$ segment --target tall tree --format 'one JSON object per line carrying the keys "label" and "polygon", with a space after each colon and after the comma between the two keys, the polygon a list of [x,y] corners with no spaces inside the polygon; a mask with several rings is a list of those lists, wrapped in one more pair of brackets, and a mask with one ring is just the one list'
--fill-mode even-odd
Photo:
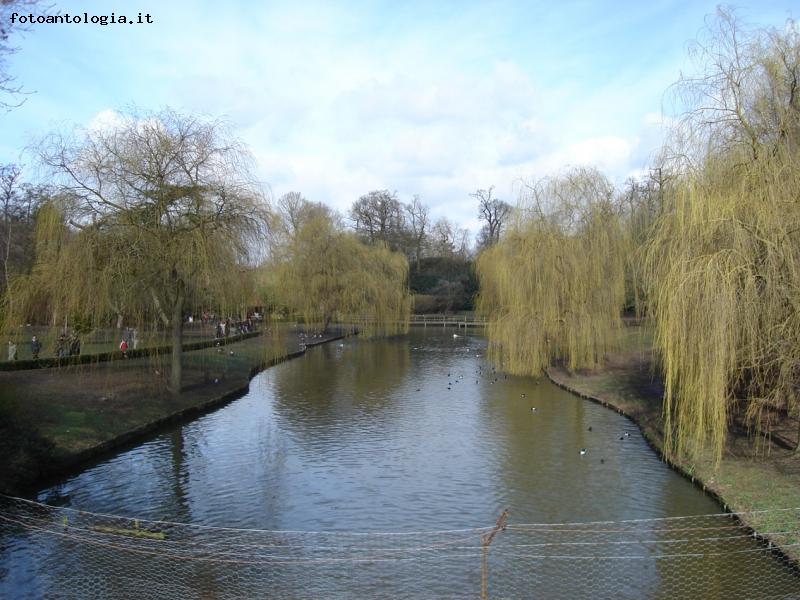
{"label": "tall tree", "polygon": [[505,236],[497,243],[480,254],[477,261],[477,271],[480,281],[479,308],[490,317],[488,332],[492,359],[502,368],[516,374],[538,374],[555,360],[563,359],[570,369],[592,368],[602,363],[606,351],[615,345],[625,296],[625,260],[628,252],[611,183],[595,170],[575,169],[558,178],[544,180],[530,187],[526,204]]}
{"label": "tall tree", "polygon": [[452,257],[456,254],[459,234],[458,229],[455,224],[444,216],[436,221],[431,229],[430,236],[430,245],[431,251],[434,256],[445,257]]}
{"label": "tall tree", "polygon": [[707,25],[689,49],[696,66],[696,74],[681,77],[671,88],[679,111],[679,125],[673,129],[673,154],[681,158],[690,158],[695,166],[700,166],[708,148],[745,151],[748,159],[756,159],[764,152],[773,152],[788,145],[795,147],[800,143],[800,33],[796,22],[789,20],[782,30],[747,30],[742,28],[734,13],[728,9],[718,8],[716,18],[708,20]]}
{"label": "tall tree", "polygon": [[0,241],[3,269],[2,281],[0,281],[0,296],[6,311],[13,306],[13,296],[11,292],[11,282],[16,276],[29,272],[33,264],[35,254],[33,234],[35,212],[44,197],[48,194],[47,190],[21,183],[21,169],[15,165],[0,166],[0,210],[2,210],[2,222],[0,222]]}
{"label": "tall tree", "polygon": [[487,189],[479,189],[470,196],[478,200],[479,214],[479,218],[485,223],[479,233],[478,242],[480,247],[488,247],[499,241],[502,228],[511,211],[511,206],[507,203],[499,199],[492,197],[494,186],[492,186]]}
{"label": "tall tree", "polygon": [[229,302],[228,306],[240,306],[246,289],[242,273],[251,264],[266,227],[266,206],[261,192],[249,173],[247,153],[238,142],[230,138],[219,121],[206,121],[167,109],[157,113],[123,115],[111,129],[80,131],[70,136],[53,133],[40,146],[41,162],[52,170],[61,192],[43,209],[38,220],[37,264],[27,287],[47,291],[53,311],[99,320],[121,311],[135,320],[156,315],[172,334],[170,389],[176,392],[181,388],[182,321],[186,310],[200,304]]}
{"label": "tall tree", "polygon": [[403,208],[395,193],[391,193],[387,190],[376,190],[360,197],[353,205],[349,214],[358,235],[371,244],[381,241],[393,249],[398,249],[403,227]]}
{"label": "tall tree", "polygon": [[470,240],[471,238],[469,229],[465,228],[457,228],[456,233],[455,242],[456,252],[461,259],[466,262],[470,260],[471,256],[471,247]]}
{"label": "tall tree", "polygon": [[339,226],[341,219],[340,215],[334,210],[322,203],[309,201],[300,192],[292,191],[280,197],[276,202],[270,234],[270,249],[272,254],[279,254],[287,249],[296,238],[303,226],[310,221],[319,217],[326,217]]}
{"label": "tall tree", "polygon": [[413,259],[418,269],[423,254],[429,227],[429,210],[427,206],[423,204],[418,195],[414,195],[412,202],[404,205],[406,217],[405,221],[409,239],[411,252],[406,255]]}
{"label": "tall tree", "polygon": [[732,14],[721,11],[695,47],[699,73],[677,83],[686,107],[675,137],[685,143],[674,154],[691,157],[665,192],[664,208],[642,252],[641,268],[650,312],[656,323],[655,343],[665,378],[664,410],[668,452],[696,454],[709,447],[720,461],[731,421],[741,419],[754,429],[768,429],[771,421],[800,416],[800,305],[797,291],[800,287],[800,108],[800,33],[792,21],[782,30],[742,31]]}
{"label": "tall tree", "polygon": [[330,217],[320,215],[304,224],[290,245],[286,258],[270,268],[274,269],[276,286],[286,305],[302,313],[308,322],[320,320],[325,330],[335,320],[359,324],[365,332],[389,333],[404,330],[412,302],[407,290],[408,262],[402,254],[390,251],[384,244],[365,245],[354,234],[341,231]]}
{"label": "tall tree", "polygon": [[300,192],[294,191],[290,191],[279,198],[276,205],[276,210],[279,214],[281,218],[283,227],[290,239],[295,237],[305,219],[305,216],[308,211],[309,202]]}
{"label": "tall tree", "polygon": [[11,268],[11,258],[12,246],[15,235],[15,225],[19,218],[19,199],[21,195],[20,182],[20,169],[15,165],[0,166],[0,200],[3,216],[2,224],[3,266],[3,292],[7,290],[10,282]]}

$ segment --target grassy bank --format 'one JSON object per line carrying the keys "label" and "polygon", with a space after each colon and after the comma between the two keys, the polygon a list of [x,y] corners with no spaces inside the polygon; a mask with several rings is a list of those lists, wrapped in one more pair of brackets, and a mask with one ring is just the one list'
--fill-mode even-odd
{"label": "grassy bank", "polygon": [[128,442],[132,442],[164,425],[196,415],[240,394],[245,390],[252,375],[263,367],[301,351],[300,341],[295,333],[284,329],[224,346],[207,348],[183,353],[184,388],[180,394],[174,395],[166,391],[169,356],[159,355],[41,369],[0,372],[0,450],[5,458],[0,464],[0,492],[17,493],[36,482],[65,470]]}
{"label": "grassy bank", "polygon": [[[716,468],[711,452],[696,458],[679,457],[671,461],[671,465],[720,500],[723,507],[734,512],[773,511],[780,509],[800,507],[800,456],[788,448],[797,440],[791,438],[794,427],[781,432],[781,443],[750,434],[744,429],[733,424],[721,465]],[[648,442],[661,454],[664,444],[662,405],[663,386],[654,372],[651,348],[652,331],[644,327],[626,327],[621,350],[610,355],[604,368],[600,371],[571,373],[560,367],[549,368],[548,375],[553,382],[580,395],[608,406],[626,415],[637,423]],[[800,511],[747,514],[746,523],[757,532],[775,541],[795,561],[800,560],[800,550],[790,545],[800,543],[796,534],[800,529]],[[795,531],[793,536],[768,534]]]}

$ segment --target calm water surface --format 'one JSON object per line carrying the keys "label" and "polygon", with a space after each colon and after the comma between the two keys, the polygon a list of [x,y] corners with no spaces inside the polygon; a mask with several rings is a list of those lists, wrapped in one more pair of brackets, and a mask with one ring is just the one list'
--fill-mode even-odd
{"label": "calm water surface", "polygon": [[[731,597],[723,583],[750,570],[754,576],[735,588],[745,597],[789,597],[800,592],[799,580],[752,542],[737,536],[711,564],[705,559],[659,558],[672,546],[643,546],[637,543],[663,534],[650,522],[645,533],[627,531],[611,542],[608,531],[584,526],[579,537],[548,531],[526,545],[502,541],[533,533],[512,528],[517,524],[613,521],[720,513],[719,506],[661,463],[631,422],[611,411],[578,398],[542,380],[496,375],[485,359],[486,341],[475,332],[453,337],[453,330],[419,329],[404,337],[380,341],[350,339],[311,349],[306,356],[264,371],[252,381],[249,393],[228,406],[117,455],[38,494],[39,502],[98,513],[224,528],[329,532],[305,540],[317,558],[266,578],[263,565],[238,561],[258,543],[266,547],[266,537],[243,540],[232,564],[195,564],[181,559],[173,569],[160,559],[155,585],[145,585],[154,556],[125,554],[125,564],[135,565],[136,578],[118,564],[109,566],[94,540],[78,542],[11,527],[4,528],[0,550],[0,595],[30,597],[132,596],[263,597],[433,596],[480,597],[479,533],[468,532],[459,552],[436,554],[428,545],[455,534],[438,533],[415,537],[417,560],[385,564],[351,561],[330,565],[319,558],[353,557],[335,546],[354,532],[399,533],[492,527],[502,510],[509,509],[509,531],[500,533],[491,552],[489,597]],[[378,535],[363,537],[364,556],[379,557],[388,540]],[[548,543],[565,544],[562,559],[540,558]],[[73,565],[67,555],[91,545],[92,551]],[[68,576],[52,576],[54,565],[71,564]],[[92,573],[112,569],[115,587]],[[408,540],[395,537],[390,544],[398,548]],[[637,559],[606,559],[619,554]]]}

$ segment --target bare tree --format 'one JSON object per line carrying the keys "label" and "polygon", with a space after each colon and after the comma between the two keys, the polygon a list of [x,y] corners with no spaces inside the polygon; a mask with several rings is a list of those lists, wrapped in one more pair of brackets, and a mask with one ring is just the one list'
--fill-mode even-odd
{"label": "bare tree", "polygon": [[675,128],[672,141],[674,158],[695,162],[702,159],[709,147],[722,151],[743,148],[748,150],[748,159],[756,159],[762,151],[774,152],[779,145],[795,147],[800,143],[800,32],[794,22],[789,21],[783,30],[742,30],[733,12],[720,8],[714,17],[708,19],[706,28],[691,48],[691,55],[699,70],[699,75],[681,78],[672,88],[678,110],[681,114],[680,127]]}
{"label": "bare tree", "polygon": [[272,226],[270,232],[270,249],[272,254],[276,256],[284,252],[295,239],[303,226],[314,219],[322,217],[328,219],[337,227],[342,226],[340,214],[324,204],[307,200],[300,192],[290,191],[279,198],[276,203]]}
{"label": "bare tree", "polygon": [[0,166],[0,208],[2,212],[2,219],[0,235],[0,243],[2,247],[3,273],[2,292],[7,295],[6,304],[10,303],[10,284],[13,276],[27,270],[33,264],[34,252],[32,235],[33,227],[33,212],[43,194],[42,190],[21,183],[21,169],[16,165]]}
{"label": "bare tree", "polygon": [[414,195],[412,202],[404,205],[406,217],[405,221],[411,245],[410,259],[412,257],[418,269],[422,256],[427,234],[428,234],[429,210],[427,206],[422,203],[418,195]]}
{"label": "bare tree", "polygon": [[16,102],[9,100],[4,100],[2,96],[13,98],[23,94],[22,87],[15,83],[15,77],[8,73],[6,61],[8,56],[16,52],[18,48],[11,43],[11,39],[14,34],[27,30],[26,26],[21,24],[17,18],[12,20],[13,13],[30,13],[35,6],[39,4],[38,0],[0,0],[0,96],[0,107],[10,110],[21,105],[25,99]]}
{"label": "bare tree", "polygon": [[17,210],[19,194],[19,187],[20,169],[15,165],[0,166],[0,203],[2,203],[3,219],[3,257],[4,279],[4,290],[8,290],[10,281],[10,263],[11,251],[14,229],[14,222],[17,218]]}
{"label": "bare tree", "polygon": [[431,250],[434,256],[447,257],[452,257],[456,252],[458,239],[457,238],[458,234],[456,226],[446,218],[441,218],[434,223],[431,231],[430,240],[431,246]]}
{"label": "bare tree", "polygon": [[359,198],[353,205],[350,212],[350,216],[357,233],[371,245],[379,241],[385,242],[391,249],[396,249],[399,245],[403,224],[403,209],[395,194],[385,190],[375,190]]}
{"label": "bare tree", "polygon": [[296,235],[302,225],[308,202],[300,192],[290,191],[282,196],[278,199],[276,208],[282,217],[288,234],[292,237]]}
{"label": "bare tree", "polygon": [[470,233],[468,228],[457,228],[455,234],[455,246],[457,254],[465,261],[469,261],[471,252],[470,245]]}
{"label": "bare tree", "polygon": [[479,218],[485,222],[484,226],[479,234],[479,245],[482,247],[488,247],[499,241],[501,231],[506,219],[511,211],[511,206],[504,201],[492,197],[494,186],[492,186],[487,189],[479,189],[469,196],[477,199],[479,204]]}

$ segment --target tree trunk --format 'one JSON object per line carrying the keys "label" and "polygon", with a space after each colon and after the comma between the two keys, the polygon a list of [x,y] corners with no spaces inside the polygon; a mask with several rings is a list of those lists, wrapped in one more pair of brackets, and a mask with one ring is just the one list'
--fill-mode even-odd
{"label": "tree trunk", "polygon": [[182,372],[181,358],[182,352],[182,331],[183,293],[179,290],[173,304],[171,327],[171,360],[170,383],[169,387],[171,392],[176,394],[180,392],[181,388]]}
{"label": "tree trunk", "polygon": [[[170,321],[164,312],[162,308],[161,303],[155,290],[151,287],[149,289],[157,312],[161,320],[165,326],[169,326]],[[182,296],[180,299],[182,303]]]}
{"label": "tree trunk", "polygon": [[10,288],[10,278],[9,267],[11,238],[11,223],[7,203],[4,209],[4,218],[5,234],[6,236],[3,262],[4,270],[4,290],[10,310],[12,307],[12,300]]}
{"label": "tree trunk", "polygon": [[796,455],[800,455],[800,415],[798,415],[798,423],[797,438],[797,442],[794,450],[794,454]]}

